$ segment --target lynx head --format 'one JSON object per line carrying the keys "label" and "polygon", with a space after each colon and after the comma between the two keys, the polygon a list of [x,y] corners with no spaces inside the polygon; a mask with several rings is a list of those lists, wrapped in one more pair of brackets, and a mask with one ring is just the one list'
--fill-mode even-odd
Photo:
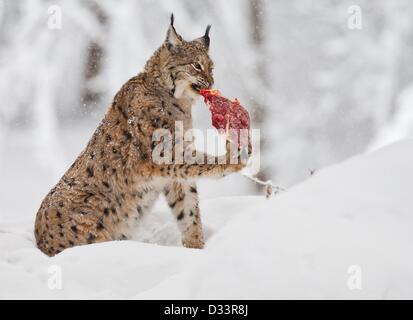
{"label": "lynx head", "polygon": [[146,68],[153,66],[156,64],[164,85],[173,92],[174,96],[178,98],[185,97],[193,100],[195,98],[199,96],[199,90],[211,87],[214,81],[212,72],[213,68],[213,63],[208,54],[209,46],[210,42],[209,33],[211,26],[208,25],[204,35],[191,41],[184,40],[177,32],[174,26],[174,17],[172,13],[170,24],[163,44],[154,55],[154,60],[152,64],[150,59]]}

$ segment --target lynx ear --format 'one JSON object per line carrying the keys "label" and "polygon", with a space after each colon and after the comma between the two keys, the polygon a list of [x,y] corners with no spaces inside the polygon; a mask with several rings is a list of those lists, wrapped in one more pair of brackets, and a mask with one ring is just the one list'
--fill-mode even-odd
{"label": "lynx ear", "polygon": [[182,38],[177,33],[174,27],[174,16],[172,12],[171,16],[170,25],[167,32],[166,39],[167,40],[165,40],[168,45],[168,48],[175,47],[181,44],[182,44]]}
{"label": "lynx ear", "polygon": [[207,50],[209,49],[210,41],[209,33],[211,28],[211,25],[208,25],[205,32],[204,36],[201,37],[194,40],[194,42],[196,42],[200,43],[205,46],[205,47]]}

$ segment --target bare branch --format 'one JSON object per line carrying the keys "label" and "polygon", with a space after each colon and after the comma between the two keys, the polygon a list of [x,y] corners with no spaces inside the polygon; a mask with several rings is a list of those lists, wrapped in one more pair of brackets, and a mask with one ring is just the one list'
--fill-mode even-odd
{"label": "bare branch", "polygon": [[244,173],[241,174],[253,182],[254,182],[263,186],[265,186],[266,190],[266,197],[267,199],[271,197],[273,194],[275,195],[281,192],[285,192],[288,190],[287,189],[283,187],[278,185],[274,185],[271,180],[263,181],[251,175]]}

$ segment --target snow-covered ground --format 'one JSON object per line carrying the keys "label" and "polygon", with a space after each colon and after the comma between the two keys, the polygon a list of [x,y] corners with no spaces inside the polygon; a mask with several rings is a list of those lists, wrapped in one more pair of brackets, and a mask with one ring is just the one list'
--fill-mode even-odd
{"label": "snow-covered ground", "polygon": [[[152,215],[146,217],[137,240],[97,244],[69,249],[53,258],[48,258],[35,248],[32,232],[33,216],[21,217],[2,215],[0,226],[0,298],[177,298],[235,298],[263,299],[278,298],[369,298],[377,299],[413,298],[413,256],[411,248],[413,241],[413,140],[405,140],[374,152],[363,155],[317,172],[308,180],[269,200],[259,196],[241,197],[226,197],[200,202],[207,236],[207,248],[201,251],[179,247],[179,235],[164,203],[160,202]],[[50,283],[61,271],[62,289],[49,289]]]}

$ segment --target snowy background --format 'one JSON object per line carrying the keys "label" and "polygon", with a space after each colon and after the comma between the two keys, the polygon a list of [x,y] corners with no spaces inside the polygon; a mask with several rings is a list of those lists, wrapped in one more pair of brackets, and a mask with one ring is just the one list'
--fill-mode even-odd
{"label": "snowy background", "polygon": [[[409,0],[377,1],[295,0],[184,0],[165,1],[141,0],[0,0],[0,297],[49,297],[64,298],[83,297],[116,298],[173,297],[279,298],[288,297],[365,297],[378,298],[413,297],[412,257],[410,253],[412,213],[413,144],[409,139],[374,153],[369,152],[413,136],[413,3]],[[52,259],[42,256],[33,246],[32,224],[41,200],[85,146],[116,92],[125,81],[142,70],[144,63],[164,39],[171,11],[175,13],[176,29],[187,40],[202,35],[207,24],[211,23],[211,55],[215,63],[215,85],[228,97],[238,97],[251,112],[254,128],[261,129],[261,166],[260,177],[288,187],[289,191],[267,202],[261,197],[262,191],[239,174],[220,181],[203,181],[200,186],[201,204],[208,237],[208,248],[202,252],[180,248],[177,231],[162,202],[143,226],[136,240],[165,246],[136,242],[114,243],[71,249]],[[52,263],[63,267],[64,290],[48,290],[48,269]],[[362,290],[349,290],[347,269],[354,265],[362,267],[364,280]],[[194,109],[195,126],[206,128],[211,124],[208,111],[200,101]],[[50,28],[56,13],[61,11],[61,28]],[[354,15],[361,8],[361,29],[354,27]],[[331,168],[323,169],[359,154],[367,154]],[[135,255],[138,260],[124,261]]]}

